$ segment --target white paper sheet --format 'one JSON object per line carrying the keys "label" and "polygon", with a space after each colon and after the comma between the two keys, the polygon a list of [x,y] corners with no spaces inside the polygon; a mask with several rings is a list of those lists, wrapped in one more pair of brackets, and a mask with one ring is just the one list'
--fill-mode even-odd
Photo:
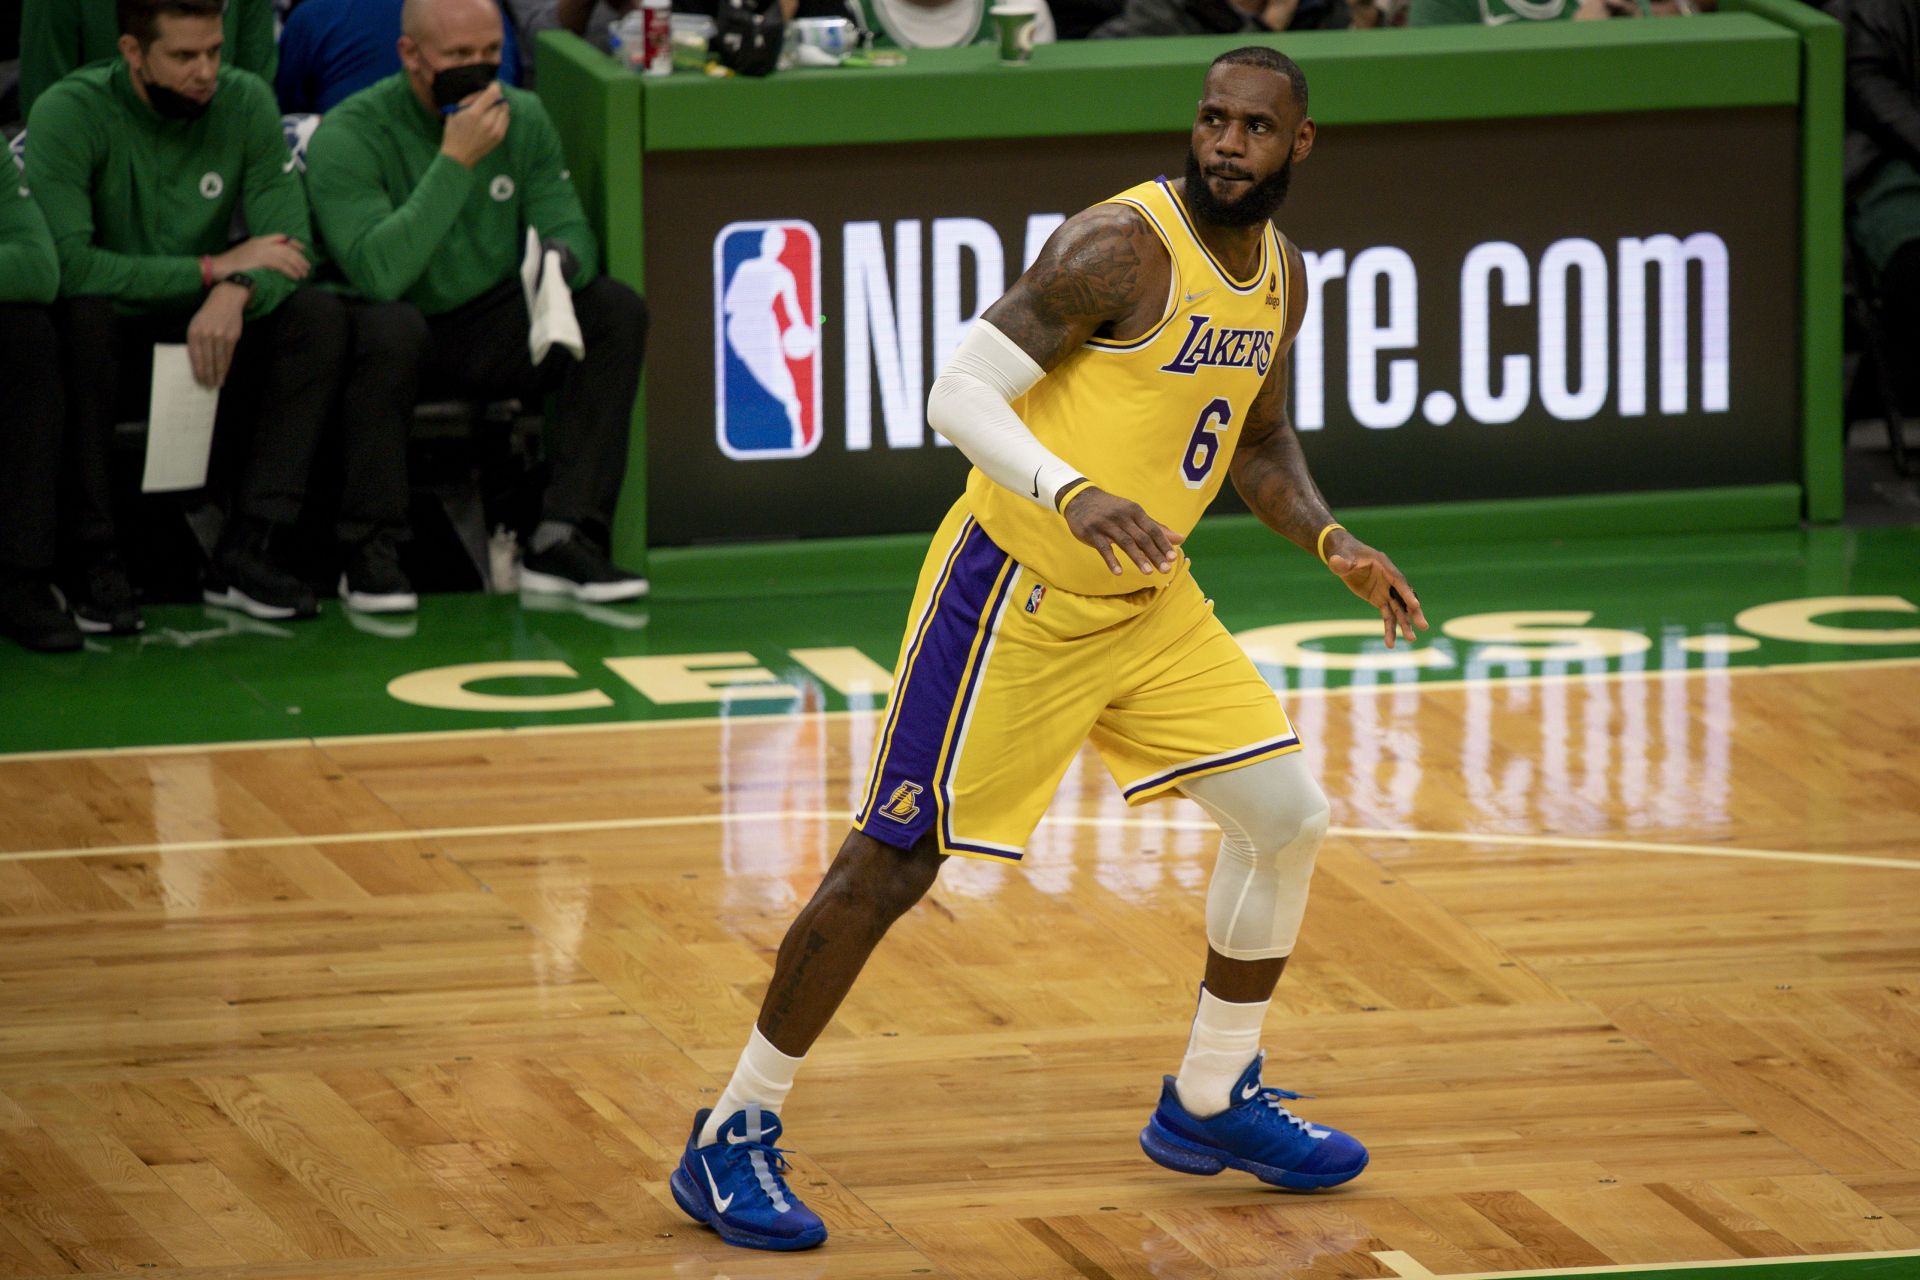
{"label": "white paper sheet", "polygon": [[585,346],[572,301],[571,289],[565,281],[558,251],[543,250],[537,229],[528,228],[521,270],[522,283],[530,320],[529,348],[531,361],[537,368],[555,345],[571,352],[577,360],[584,358]]}
{"label": "white paper sheet", "polygon": [[218,390],[201,386],[194,377],[185,344],[161,344],[155,346],[142,493],[169,492],[199,488],[205,484],[219,396]]}

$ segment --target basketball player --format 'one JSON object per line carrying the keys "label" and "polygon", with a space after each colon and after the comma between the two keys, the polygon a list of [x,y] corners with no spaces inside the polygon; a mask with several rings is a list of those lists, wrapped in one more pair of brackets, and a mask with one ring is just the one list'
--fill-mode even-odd
{"label": "basketball player", "polygon": [[1281,53],[1251,46],[1223,55],[1208,69],[1183,182],[1147,181],[1066,221],[1021,278],[972,329],[933,387],[927,416],[976,466],[925,559],[866,796],[832,867],[785,937],[751,1040],[714,1108],[700,1111],[670,1186],[680,1207],[737,1246],[797,1250],[822,1243],[826,1229],[783,1179],[779,1113],[800,1064],[891,923],[924,895],[948,855],[1016,861],[1077,749],[1089,736],[1130,804],[1178,791],[1201,804],[1224,831],[1206,902],[1208,952],[1188,1049],[1139,1139],[1151,1160],[1186,1173],[1245,1170],[1267,1184],[1300,1189],[1334,1186],[1359,1174],[1368,1154],[1351,1136],[1298,1118],[1282,1104],[1298,1095],[1261,1084],[1260,1027],[1274,987],[1295,941],[1329,807],[1299,754],[1301,742],[1270,688],[1214,615],[1179,547],[1229,474],[1252,510],[1380,611],[1387,645],[1427,625],[1415,594],[1390,560],[1337,525],[1311,479],[1285,412],[1288,352],[1307,298],[1300,254],[1269,222],[1315,138],[1302,71]]}

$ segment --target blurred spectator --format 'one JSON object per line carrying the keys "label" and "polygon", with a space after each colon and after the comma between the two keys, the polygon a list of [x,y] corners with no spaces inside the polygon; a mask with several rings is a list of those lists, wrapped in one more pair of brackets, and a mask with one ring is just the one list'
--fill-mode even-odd
{"label": "blurred spectator", "polygon": [[[347,455],[339,535],[352,548],[341,592],[352,609],[396,612],[414,607],[413,593],[399,567],[396,544],[407,535],[406,442],[418,393],[496,399],[558,393],[545,427],[551,478],[522,566],[522,587],[594,601],[628,600],[645,592],[646,580],[613,566],[605,549],[621,483],[647,325],[645,304],[629,287],[598,274],[598,247],[572,185],[555,129],[537,97],[495,83],[502,18],[490,0],[406,0],[401,54],[405,71],[345,101],[323,119],[307,150],[307,190],[324,246],[364,305],[355,307],[351,372],[342,393],[342,417]],[[556,349],[536,369],[529,350],[530,321],[519,272],[528,229],[561,249],[585,346],[582,360]]]}
{"label": "blurred spectator", "polygon": [[546,30],[567,30],[583,37],[603,50],[609,47],[608,32],[623,14],[637,6],[637,0],[505,0],[506,6],[528,52],[528,63],[535,61],[536,40],[539,33]]}
{"label": "blurred spectator", "polygon": [[[400,35],[403,0],[305,0],[289,17],[281,36],[279,71],[274,85],[282,110],[289,113],[324,113],[346,97],[402,69],[397,44]],[[522,84],[519,41],[512,25],[507,25],[501,60],[501,79],[507,84]]]}
{"label": "blurred spectator", "polygon": [[1380,13],[1372,0],[1125,0],[1121,14],[1093,31],[1094,37],[1220,34],[1253,34],[1291,30],[1373,27],[1380,24]]}
{"label": "blurred spectator", "polygon": [[57,338],[48,305],[56,298],[59,282],[58,260],[45,220],[9,157],[0,154],[0,397],[8,407],[0,422],[0,633],[29,649],[46,652],[78,650],[82,636],[58,605],[50,585],[55,546],[55,491],[65,401],[60,379]]}
{"label": "blurred spectator", "polygon": [[[142,625],[115,540],[108,471],[114,426],[126,407],[144,417],[154,343],[186,341],[196,380],[220,391],[215,468],[243,454],[235,500],[215,556],[204,598],[266,618],[310,617],[317,609],[311,590],[271,562],[271,543],[297,517],[316,440],[333,402],[346,340],[346,310],[338,297],[299,284],[310,272],[308,214],[271,92],[257,75],[221,66],[221,0],[121,0],[129,24],[118,61],[93,65],[67,76],[42,95],[30,118],[26,176],[52,233],[63,280],[56,312],[67,362],[68,427],[63,451],[60,513],[63,590],[82,630],[121,633]],[[242,209],[253,237],[231,248],[229,232]]]}
{"label": "blurred spectator", "polygon": [[[28,117],[35,102],[55,81],[80,66],[117,56],[120,29],[115,0],[24,0],[21,22],[20,110],[23,117]],[[271,83],[278,63],[272,0],[230,0],[225,10],[223,61],[228,65],[256,73]]]}
{"label": "blurred spectator", "polygon": [[1124,0],[1050,0],[1050,7],[1055,23],[1057,37],[1062,40],[1075,40],[1094,35],[1101,26],[1120,17],[1124,11]]}
{"label": "blurred spectator", "polygon": [[0,0],[0,127],[12,126],[22,115],[18,95],[20,21],[21,17],[21,0]]}
{"label": "blurred spectator", "polygon": [[1896,386],[1904,404],[1912,404],[1920,394],[1920,0],[1847,0],[1838,13],[1846,25],[1848,77],[1846,168],[1849,195],[1848,230],[1881,299]]}
{"label": "blurred spectator", "polygon": [[[1411,0],[1408,19],[1409,26],[1456,24],[1499,25],[1515,21],[1588,20],[1640,16],[1649,11],[1642,0]],[[1669,0],[1671,12],[1681,11]]]}

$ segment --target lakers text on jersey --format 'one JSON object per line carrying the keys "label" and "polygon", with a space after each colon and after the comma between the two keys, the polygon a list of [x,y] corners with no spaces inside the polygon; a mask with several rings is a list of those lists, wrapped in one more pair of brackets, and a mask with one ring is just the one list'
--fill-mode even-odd
{"label": "lakers text on jersey", "polygon": [[[1138,503],[1152,517],[1183,534],[1190,532],[1223,484],[1246,416],[1272,368],[1287,321],[1288,267],[1279,234],[1269,225],[1263,229],[1259,267],[1245,279],[1236,279],[1201,242],[1178,193],[1163,178],[1138,185],[1112,199],[1138,213],[1164,244],[1173,264],[1169,292],[1160,321],[1146,333],[1124,341],[1095,338],[1063,361],[1012,406],[1039,441],[1103,490]],[[1164,576],[1143,574],[1122,556],[1125,573],[1115,576],[1097,551],[1076,540],[1060,517],[1000,487],[976,469],[969,477],[966,503],[993,541],[1052,585],[1085,595],[1121,595],[1165,582]]]}

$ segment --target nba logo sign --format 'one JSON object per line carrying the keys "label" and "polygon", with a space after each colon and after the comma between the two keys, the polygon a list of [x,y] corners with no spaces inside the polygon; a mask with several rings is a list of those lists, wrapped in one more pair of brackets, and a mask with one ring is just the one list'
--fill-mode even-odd
{"label": "nba logo sign", "polygon": [[735,459],[785,458],[809,455],[816,449],[822,436],[822,377],[817,320],[820,296],[820,244],[817,230],[804,220],[732,222],[718,233],[713,247],[716,420],[717,443],[724,454]]}

